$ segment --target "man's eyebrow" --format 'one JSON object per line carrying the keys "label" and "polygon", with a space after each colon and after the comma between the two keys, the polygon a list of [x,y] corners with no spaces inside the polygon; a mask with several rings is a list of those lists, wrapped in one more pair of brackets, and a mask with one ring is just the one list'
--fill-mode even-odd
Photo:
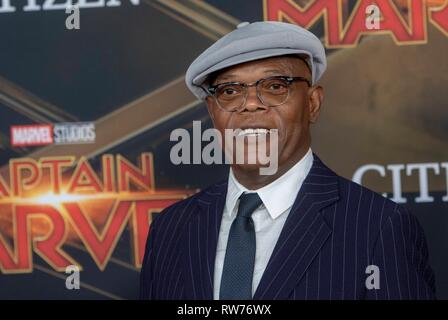
{"label": "man's eyebrow", "polygon": [[229,79],[233,77],[237,77],[236,76],[235,74],[227,74],[229,75],[219,76],[215,79],[215,81],[218,80],[222,80]]}
{"label": "man's eyebrow", "polygon": [[[239,76],[235,74],[226,74],[228,75],[218,76],[215,80],[215,82],[234,78]],[[266,74],[271,73],[277,73],[283,75],[285,75],[287,72],[285,70],[275,69],[267,69],[269,70],[265,70],[262,72]]]}
{"label": "man's eyebrow", "polygon": [[270,70],[265,70],[264,73],[278,73],[284,75],[287,73],[290,73],[284,70],[278,69],[268,69]]}

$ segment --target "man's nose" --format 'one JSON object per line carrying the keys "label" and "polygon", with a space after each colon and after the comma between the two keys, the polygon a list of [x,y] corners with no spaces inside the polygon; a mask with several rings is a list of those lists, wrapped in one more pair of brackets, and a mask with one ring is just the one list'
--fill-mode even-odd
{"label": "man's nose", "polygon": [[266,110],[267,108],[262,102],[260,98],[259,98],[257,94],[257,90],[255,86],[252,86],[247,88],[247,94],[245,103],[242,109],[242,111],[249,111]]}

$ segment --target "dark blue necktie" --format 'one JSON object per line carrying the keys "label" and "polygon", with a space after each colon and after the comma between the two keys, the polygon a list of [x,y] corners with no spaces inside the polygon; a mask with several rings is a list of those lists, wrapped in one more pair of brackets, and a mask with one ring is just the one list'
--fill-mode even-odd
{"label": "dark blue necktie", "polygon": [[256,239],[254,225],[251,216],[253,212],[262,202],[257,193],[247,193],[240,196],[240,199],[237,216],[233,222],[230,229],[224,262],[220,290],[220,300],[248,300],[252,299],[252,283],[255,259],[256,247]]}

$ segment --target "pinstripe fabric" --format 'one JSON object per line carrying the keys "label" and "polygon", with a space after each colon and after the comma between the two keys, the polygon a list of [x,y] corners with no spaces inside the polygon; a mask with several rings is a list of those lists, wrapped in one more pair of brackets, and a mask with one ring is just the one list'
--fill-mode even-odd
{"label": "pinstripe fabric", "polygon": [[[327,168],[315,154],[313,165],[300,190],[254,296],[256,299],[435,299],[435,283],[433,273],[428,263],[428,251],[423,231],[416,218],[403,207],[357,184],[338,176]],[[213,299],[213,272],[219,228],[226,196],[227,181],[212,186],[187,199],[183,200],[164,210],[152,223],[141,273],[140,297],[146,299]],[[365,272],[367,265],[378,265],[380,273],[380,289],[366,289],[365,282],[368,276]]]}

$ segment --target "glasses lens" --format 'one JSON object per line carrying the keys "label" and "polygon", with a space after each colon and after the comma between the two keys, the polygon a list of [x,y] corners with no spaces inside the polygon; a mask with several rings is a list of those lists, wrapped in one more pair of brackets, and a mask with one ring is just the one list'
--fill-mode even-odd
{"label": "glasses lens", "polygon": [[286,80],[282,79],[275,78],[273,79],[266,79],[260,82],[258,88],[259,93],[263,102],[267,106],[276,106],[281,104],[285,102],[288,97],[289,93],[289,84]]}
{"label": "glasses lens", "polygon": [[243,104],[245,92],[244,91],[244,87],[238,84],[226,84],[218,87],[216,93],[216,98],[218,102],[221,107],[227,110],[232,110],[239,107]]}

